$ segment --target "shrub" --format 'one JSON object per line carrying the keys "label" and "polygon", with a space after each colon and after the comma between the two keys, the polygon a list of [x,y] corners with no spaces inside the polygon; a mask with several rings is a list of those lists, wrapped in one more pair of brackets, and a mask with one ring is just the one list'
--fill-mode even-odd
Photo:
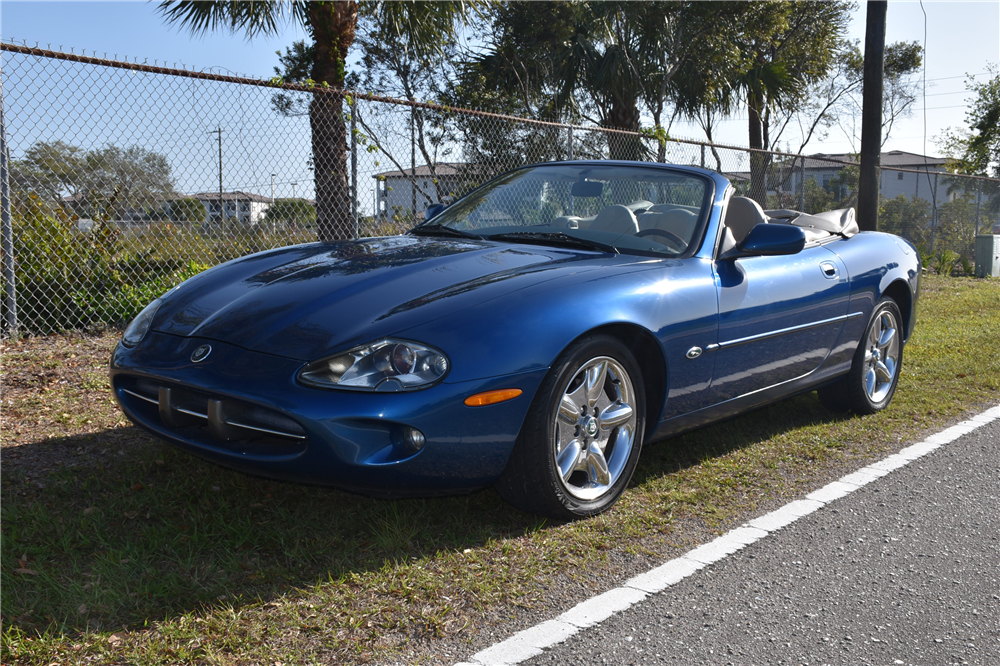
{"label": "shrub", "polygon": [[23,333],[40,334],[105,325],[122,326],[137,314],[145,304],[173,286],[207,268],[214,262],[199,262],[173,255],[165,256],[162,250],[176,248],[169,238],[154,233],[147,239],[128,235],[106,221],[96,220],[90,232],[79,231],[74,220],[62,210],[36,205],[38,199],[31,194],[24,206],[18,206],[12,212],[15,254],[15,280],[19,327]]}

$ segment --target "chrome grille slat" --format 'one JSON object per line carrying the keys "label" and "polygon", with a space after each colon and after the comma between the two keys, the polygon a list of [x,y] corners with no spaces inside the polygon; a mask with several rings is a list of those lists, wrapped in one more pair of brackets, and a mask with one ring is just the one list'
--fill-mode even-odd
{"label": "chrome grille slat", "polygon": [[182,413],[188,415],[204,419],[208,419],[208,415],[187,409],[179,407],[174,406],[174,410]]}
{"label": "chrome grille slat", "polygon": [[[151,381],[147,379],[138,379],[132,388],[120,387],[121,392],[157,407],[161,422],[171,428],[188,426],[203,427],[197,423],[185,421],[186,416],[206,421],[214,438],[226,441],[243,439],[227,428],[236,428],[255,433],[302,441],[307,439],[305,432],[296,422],[284,415],[261,407],[213,397],[200,392]],[[205,404],[206,409],[202,412],[197,410],[198,400]],[[138,390],[157,391],[157,398]],[[253,438],[249,433],[246,437]],[[178,403],[187,405],[182,407]]]}
{"label": "chrome grille slat", "polygon": [[158,400],[131,390],[125,388],[121,388],[122,392],[126,393],[140,399],[158,406]]}
{"label": "chrome grille slat", "polygon": [[268,434],[298,439],[306,439],[305,435],[301,435],[264,428],[241,423],[231,420],[227,420],[226,424],[232,426],[251,430]]}

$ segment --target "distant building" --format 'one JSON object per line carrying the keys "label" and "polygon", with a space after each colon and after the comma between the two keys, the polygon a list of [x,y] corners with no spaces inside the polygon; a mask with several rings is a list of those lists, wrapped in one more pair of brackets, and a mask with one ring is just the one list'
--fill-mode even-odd
{"label": "distant building", "polygon": [[414,210],[416,220],[423,220],[424,212],[429,205],[435,203],[450,203],[465,190],[464,185],[469,174],[469,165],[465,163],[440,163],[434,164],[433,171],[429,165],[422,165],[412,169],[389,171],[373,175],[376,180],[376,219],[385,220],[395,215],[407,216]]}
{"label": "distant building", "polygon": [[[882,197],[890,199],[902,194],[910,198],[932,199],[936,178],[907,171],[886,170],[885,166],[930,172],[946,173],[947,159],[895,150],[881,153],[881,174],[880,191]],[[806,181],[810,179],[828,190],[845,165],[837,162],[857,162],[857,156],[848,153],[834,154],[818,153],[804,157],[804,170],[801,159],[789,159],[783,164],[776,161],[771,168],[771,177],[783,180],[783,185],[778,186],[784,194],[794,194],[799,191],[803,170]],[[947,192],[947,187],[943,181],[938,186],[937,198],[939,202],[952,199]],[[842,199],[848,192],[834,192]],[[769,187],[773,191],[779,188]]]}
{"label": "distant building", "polygon": [[220,205],[220,194],[216,192],[205,192],[188,195],[179,195],[176,199],[191,198],[199,200],[206,207],[206,221],[216,222],[222,219],[236,219],[240,222],[253,225],[262,221],[271,203],[271,199],[258,194],[240,191],[222,192]]}

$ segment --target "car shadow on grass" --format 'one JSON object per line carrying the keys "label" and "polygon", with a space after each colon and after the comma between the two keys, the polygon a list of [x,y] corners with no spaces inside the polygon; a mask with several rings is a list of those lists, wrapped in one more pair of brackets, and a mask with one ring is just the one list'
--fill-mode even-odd
{"label": "car shadow on grass", "polygon": [[[234,606],[271,600],[290,591],[365,575],[372,577],[389,568],[528,534],[552,524],[510,508],[491,490],[451,498],[378,500],[329,489],[260,479],[206,462],[128,427],[22,445],[39,449],[34,455],[65,456],[64,464],[27,471],[18,468],[17,455],[5,450],[2,496],[3,552],[3,617],[20,629],[54,628],[67,632],[134,627],[207,606]],[[640,487],[796,428],[840,420],[807,395],[646,447],[631,485]]]}
{"label": "car shadow on grass", "polygon": [[[814,393],[808,393],[773,403],[744,414],[739,415],[674,436],[646,443],[632,481],[633,486],[661,478],[671,473],[680,471],[772,439],[785,433],[811,426],[832,425],[855,417],[851,412],[834,412],[823,406]],[[800,455],[807,455],[808,447],[800,447]]]}
{"label": "car shadow on grass", "polygon": [[[130,426],[91,434],[48,439],[5,450],[2,496],[3,551],[2,614],[9,622],[24,629],[51,627],[67,632],[137,626],[209,604],[237,605],[273,598],[292,588],[383,569],[386,565],[430,557],[441,551],[461,551],[495,540],[526,534],[543,526],[544,521],[509,508],[492,489],[455,498],[379,500],[331,489],[266,480],[223,468],[176,449]],[[38,465],[38,458],[64,455],[63,464]],[[35,461],[30,468],[20,468],[18,458]]]}

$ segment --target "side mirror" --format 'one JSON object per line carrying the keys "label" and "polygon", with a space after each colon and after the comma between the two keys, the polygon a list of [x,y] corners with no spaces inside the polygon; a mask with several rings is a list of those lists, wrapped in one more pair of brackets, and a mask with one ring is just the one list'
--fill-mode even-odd
{"label": "side mirror", "polygon": [[805,234],[801,228],[789,225],[779,224],[761,223],[754,226],[744,239],[736,246],[743,256],[758,255],[770,256],[795,254],[801,251],[805,244]]}
{"label": "side mirror", "polygon": [[440,203],[436,203],[428,206],[425,212],[425,220],[429,220],[439,214],[447,207],[446,204]]}

